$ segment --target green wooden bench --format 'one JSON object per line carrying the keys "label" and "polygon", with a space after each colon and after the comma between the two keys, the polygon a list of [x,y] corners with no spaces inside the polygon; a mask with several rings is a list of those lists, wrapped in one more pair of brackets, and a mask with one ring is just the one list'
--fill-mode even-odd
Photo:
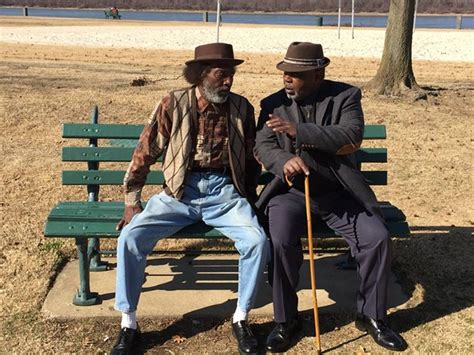
{"label": "green wooden bench", "polygon": [[[79,147],[62,147],[62,162],[87,163],[76,170],[63,170],[62,175],[62,185],[83,185],[87,187],[88,196],[82,201],[67,201],[59,202],[50,213],[47,219],[44,231],[46,237],[74,238],[78,251],[80,278],[80,286],[73,300],[74,305],[91,305],[99,302],[99,295],[91,292],[89,282],[89,272],[105,270],[106,266],[100,260],[100,247],[99,238],[117,238],[119,234],[115,228],[123,213],[123,201],[99,202],[99,189],[101,185],[117,185],[117,191],[121,191],[121,185],[126,170],[99,170],[99,162],[129,162],[137,140],[144,125],[106,124],[98,124],[98,107],[92,111],[91,124],[66,123],[63,127],[63,139],[86,139],[85,144]],[[380,202],[385,217],[391,234],[400,237],[409,236],[409,231],[405,216],[402,211],[388,202]],[[203,223],[197,223],[180,231],[171,237],[178,238],[221,238],[225,236]],[[387,148],[363,148],[358,151],[357,156],[359,163],[387,163]],[[386,140],[386,130],[384,125],[366,125],[364,136],[365,140]],[[372,170],[362,172],[372,185],[387,185],[387,170]],[[314,222],[314,235],[319,237],[334,236],[334,232],[321,223]],[[152,170],[147,177],[146,184],[163,185],[163,173],[158,170]],[[266,171],[261,176],[259,183],[264,186],[274,177]],[[99,146],[99,140],[106,143]]]}
{"label": "green wooden bench", "polygon": [[118,11],[115,12],[111,10],[104,10],[104,14],[106,19],[112,18],[113,19],[121,19],[121,16]]}

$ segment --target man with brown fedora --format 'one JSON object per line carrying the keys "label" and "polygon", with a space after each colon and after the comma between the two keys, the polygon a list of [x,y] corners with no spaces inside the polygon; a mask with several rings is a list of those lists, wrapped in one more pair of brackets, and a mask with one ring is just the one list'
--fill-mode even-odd
{"label": "man with brown fedora", "polygon": [[[255,126],[254,109],[247,99],[230,91],[232,86],[235,69],[244,60],[235,59],[232,46],[224,43],[213,43],[195,47],[195,59],[187,61],[183,73],[190,86],[184,89],[173,91],[164,97],[154,110],[140,137],[124,180],[125,208],[123,217],[117,226],[121,231],[117,246],[117,271],[115,308],[122,312],[121,328],[117,341],[112,350],[112,354],[130,354],[136,345],[138,332],[136,311],[143,282],[147,256],[159,240],[175,233],[185,227],[201,220],[220,231],[232,240],[240,254],[239,267],[238,300],[232,320],[232,330],[241,353],[256,353],[257,342],[247,322],[248,314],[252,308],[267,260],[269,246],[265,232],[259,224],[252,207],[256,199],[256,185],[261,170],[253,155],[256,131]],[[141,191],[151,167],[163,153],[162,168],[165,180],[164,191],[153,196],[143,210],[141,202]]]}
{"label": "man with brown fedora", "polygon": [[[257,158],[267,170],[274,174],[274,179],[263,190],[257,203],[260,212],[267,220],[272,252],[269,275],[272,286],[275,327],[267,337],[266,350],[273,352],[284,352],[291,346],[291,338],[299,329],[297,288],[303,255],[300,237],[306,233],[304,189],[305,175],[309,175],[311,207],[313,213],[319,215],[329,227],[345,238],[355,259],[361,282],[357,298],[356,327],[369,333],[379,345],[392,350],[403,350],[408,346],[401,336],[387,326],[386,319],[388,282],[390,269],[391,249],[390,237],[374,193],[357,167],[354,154],[360,146],[363,138],[364,124],[360,90],[350,85],[325,79],[325,68],[331,61],[323,55],[322,45],[305,42],[292,42],[284,58],[276,67],[283,72],[284,88],[262,100],[257,132],[255,152]],[[291,186],[285,182],[289,178]]]}

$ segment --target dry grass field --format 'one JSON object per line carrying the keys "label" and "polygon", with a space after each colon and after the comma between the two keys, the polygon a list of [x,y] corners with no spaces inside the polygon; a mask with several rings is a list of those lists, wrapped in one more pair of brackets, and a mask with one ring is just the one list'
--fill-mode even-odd
{"label": "dry grass field", "polygon": [[[44,318],[40,311],[42,303],[57,274],[65,263],[76,256],[73,241],[45,239],[42,233],[43,224],[51,208],[60,200],[86,199],[84,189],[61,186],[60,174],[63,167],[59,157],[63,143],[60,126],[65,122],[87,122],[92,105],[99,105],[101,122],[144,123],[154,105],[167,91],[186,85],[181,77],[182,63],[191,56],[192,52],[127,49],[109,49],[21,44],[0,44],[1,151],[4,161],[0,169],[2,178],[0,247],[1,353],[103,353],[109,351],[117,331],[117,321],[98,319],[75,321],[59,321]],[[389,159],[389,186],[375,190],[381,200],[389,200],[405,212],[413,233],[409,240],[394,239],[394,268],[410,298],[404,309],[391,310],[390,320],[395,328],[403,332],[410,346],[406,353],[471,353],[474,345],[473,298],[473,210],[472,163],[474,88],[474,63],[438,62],[414,62],[414,70],[418,83],[431,91],[427,99],[418,101],[374,96],[366,93],[363,100],[367,123],[387,124]],[[208,320],[197,323],[184,319],[147,319],[140,323],[143,331],[142,352],[169,354],[236,353],[228,322],[220,320]],[[246,96],[257,107],[261,98],[281,87],[281,74],[273,67],[281,56],[266,54],[243,54],[246,62],[238,69],[233,90]],[[353,327],[350,314],[334,314],[321,317],[323,347],[334,353],[385,353]],[[361,85],[375,75],[379,61],[354,58],[333,58],[326,77]],[[308,318],[301,339],[291,352],[308,353],[314,350],[312,323]],[[270,319],[257,319],[256,332],[262,340],[270,327]],[[120,197],[118,188],[103,190],[102,198]],[[145,78],[146,86],[132,86],[131,82],[138,78]],[[173,341],[176,334],[187,339],[183,342]]]}

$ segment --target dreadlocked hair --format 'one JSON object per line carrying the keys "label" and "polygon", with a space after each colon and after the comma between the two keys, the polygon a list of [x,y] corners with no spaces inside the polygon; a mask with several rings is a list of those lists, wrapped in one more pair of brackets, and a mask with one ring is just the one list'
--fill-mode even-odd
{"label": "dreadlocked hair", "polygon": [[197,63],[192,63],[185,66],[183,70],[183,75],[185,79],[189,84],[194,85],[199,85],[211,69],[211,66],[207,64],[203,63],[195,62]]}

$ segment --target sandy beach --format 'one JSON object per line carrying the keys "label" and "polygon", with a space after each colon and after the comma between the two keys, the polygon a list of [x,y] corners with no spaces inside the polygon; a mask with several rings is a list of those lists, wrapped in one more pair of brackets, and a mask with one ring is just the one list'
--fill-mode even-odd
{"label": "sandy beach", "polygon": [[[194,25],[187,23],[135,24],[131,21],[123,21],[121,26],[104,24],[97,21],[88,24],[84,20],[81,26],[67,26],[67,20],[62,20],[61,26],[50,25],[46,27],[30,26],[0,27],[0,42],[11,43],[82,46],[87,47],[156,49],[167,50],[191,50],[198,44],[216,41],[217,33],[215,25],[208,24]],[[338,39],[338,28],[323,28],[303,26],[268,26],[230,25],[224,24],[219,30],[219,41],[233,44],[236,52],[267,53],[283,53],[291,41],[308,41],[322,43],[327,56],[373,58],[380,58],[383,52],[385,29],[355,28],[353,40],[351,28],[342,28]],[[413,35],[412,60],[426,60],[468,62],[474,62],[474,31],[466,30],[435,30],[417,29]]]}

